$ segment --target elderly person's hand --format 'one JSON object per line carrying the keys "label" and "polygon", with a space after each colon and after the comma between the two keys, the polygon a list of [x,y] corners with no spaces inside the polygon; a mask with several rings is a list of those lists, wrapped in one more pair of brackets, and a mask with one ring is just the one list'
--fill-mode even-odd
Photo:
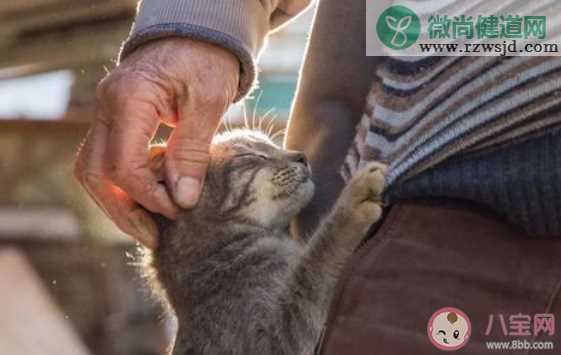
{"label": "elderly person's hand", "polygon": [[[239,62],[233,54],[217,46],[182,38],[171,38],[151,42],[141,47],[130,55],[99,84],[97,95],[96,118],[78,155],[75,170],[76,177],[97,203],[120,228],[151,249],[157,246],[157,230],[154,222],[140,206],[172,219],[176,218],[179,208],[192,208],[198,201],[209,160],[209,145],[223,114],[236,97],[239,83]],[[171,197],[147,165],[149,157],[149,143],[161,122],[174,128],[168,143],[165,167],[166,181]]]}

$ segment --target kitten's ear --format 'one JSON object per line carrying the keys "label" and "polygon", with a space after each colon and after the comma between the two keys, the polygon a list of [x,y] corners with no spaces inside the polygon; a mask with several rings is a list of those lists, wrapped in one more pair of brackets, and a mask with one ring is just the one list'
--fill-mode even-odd
{"label": "kitten's ear", "polygon": [[164,160],[167,149],[166,145],[151,145],[149,153],[149,167],[155,174],[158,181],[163,183],[165,181]]}

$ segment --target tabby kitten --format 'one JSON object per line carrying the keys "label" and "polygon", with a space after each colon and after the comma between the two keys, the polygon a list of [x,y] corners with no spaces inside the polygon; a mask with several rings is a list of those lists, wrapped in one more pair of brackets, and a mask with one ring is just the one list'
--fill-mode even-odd
{"label": "tabby kitten", "polygon": [[381,196],[384,186],[385,167],[379,164],[371,164],[357,174],[343,191],[332,211],[307,243],[292,238],[288,231],[289,222],[311,200],[314,189],[309,166],[303,154],[280,149],[265,135],[252,131],[240,130],[216,137],[211,147],[211,161],[200,202],[194,209],[185,211],[175,222],[160,219],[160,244],[151,256],[150,264],[157,280],[178,320],[178,333],[171,355],[267,355],[271,354],[302,355],[312,354],[324,324],[335,284],[345,262],[365,236],[369,227],[381,217]]}

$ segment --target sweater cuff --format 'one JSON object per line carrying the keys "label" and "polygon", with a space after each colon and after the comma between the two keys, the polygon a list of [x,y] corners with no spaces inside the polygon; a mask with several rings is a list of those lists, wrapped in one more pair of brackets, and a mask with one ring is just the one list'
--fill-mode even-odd
{"label": "sweater cuff", "polygon": [[250,92],[256,77],[256,59],[264,45],[265,39],[269,29],[268,19],[265,9],[261,6],[259,1],[247,0],[214,1],[204,0],[171,0],[159,1],[147,0],[140,3],[138,16],[129,37],[123,45],[120,56],[120,60],[145,43],[150,41],[167,37],[183,37],[203,41],[220,46],[232,52],[238,59],[241,65],[240,84],[236,101],[240,100]]}

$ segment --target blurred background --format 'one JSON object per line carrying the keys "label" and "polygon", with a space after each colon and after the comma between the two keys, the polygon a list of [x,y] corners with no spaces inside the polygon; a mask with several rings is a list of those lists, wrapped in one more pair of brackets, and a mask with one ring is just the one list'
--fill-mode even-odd
{"label": "blurred background", "polygon": [[[79,355],[83,354],[114,355],[157,355],[164,350],[171,332],[164,313],[145,287],[136,267],[136,245],[114,227],[86,196],[72,177],[73,161],[79,143],[84,136],[92,119],[94,93],[98,81],[113,67],[122,41],[126,38],[135,12],[136,0],[2,0],[0,4],[0,329],[0,355]],[[260,86],[249,99],[231,109],[226,118],[230,126],[243,125],[244,118],[273,119],[276,132],[281,131],[286,122],[313,13],[312,9],[285,29],[273,35],[260,63]]]}

